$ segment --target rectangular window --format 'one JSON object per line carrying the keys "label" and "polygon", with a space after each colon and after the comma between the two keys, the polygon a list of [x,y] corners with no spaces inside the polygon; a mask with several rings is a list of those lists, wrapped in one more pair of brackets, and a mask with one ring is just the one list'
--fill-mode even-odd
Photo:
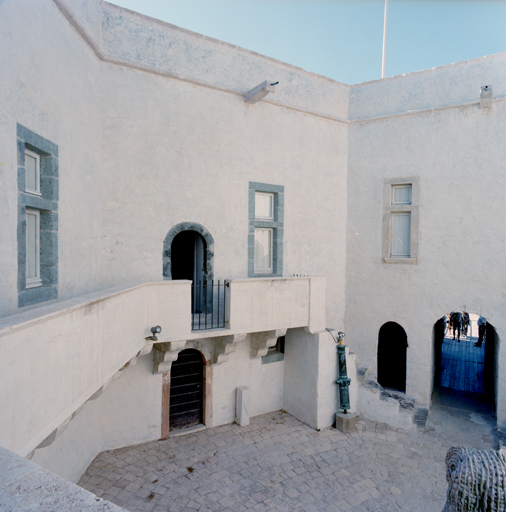
{"label": "rectangular window", "polygon": [[40,215],[39,211],[26,209],[26,288],[33,288],[41,285],[42,283],[40,276]]}
{"label": "rectangular window", "polygon": [[411,212],[404,212],[402,213],[392,213],[391,220],[391,257],[393,258],[397,257],[406,258],[410,258],[410,242],[411,220]]}
{"label": "rectangular window", "polygon": [[392,205],[404,205],[411,204],[412,200],[412,184],[406,185],[392,185]]}
{"label": "rectangular window", "polygon": [[255,218],[259,219],[274,220],[274,194],[257,192],[255,194]]}
{"label": "rectangular window", "polygon": [[283,243],[284,221],[284,186],[253,182],[249,182],[249,222],[248,245],[248,276],[253,277],[263,277],[282,276],[283,268]]}
{"label": "rectangular window", "polygon": [[17,231],[18,253],[18,308],[56,299],[58,295],[58,174],[58,146],[47,139],[17,123],[18,219]]}
{"label": "rectangular window", "polygon": [[254,262],[255,272],[258,273],[273,273],[273,268],[272,246],[273,234],[273,230],[268,228],[255,228]]}
{"label": "rectangular window", "polygon": [[25,149],[25,192],[33,194],[40,195],[40,156],[32,151]]}
{"label": "rectangular window", "polygon": [[410,177],[408,178],[388,179],[384,181],[383,239],[382,255],[384,263],[401,263],[416,264],[418,260],[418,225],[419,195],[419,177]]}

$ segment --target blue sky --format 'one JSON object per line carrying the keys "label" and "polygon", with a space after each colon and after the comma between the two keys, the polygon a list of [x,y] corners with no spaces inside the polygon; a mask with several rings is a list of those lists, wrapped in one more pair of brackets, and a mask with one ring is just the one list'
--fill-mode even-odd
{"label": "blue sky", "polygon": [[[352,84],[381,78],[384,0],[111,0],[111,2],[190,30],[234,44],[346,83]],[[506,50],[506,0],[389,0],[386,63],[386,77],[474,58]]]}

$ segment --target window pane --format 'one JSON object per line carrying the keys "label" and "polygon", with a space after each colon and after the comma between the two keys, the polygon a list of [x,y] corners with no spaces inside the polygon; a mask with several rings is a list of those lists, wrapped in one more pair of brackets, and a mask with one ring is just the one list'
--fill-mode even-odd
{"label": "window pane", "polygon": [[273,272],[272,261],[272,241],[273,229],[263,229],[257,228],[255,231],[254,260],[254,264],[255,272]]}
{"label": "window pane", "polygon": [[38,218],[36,214],[27,212],[26,215],[26,278],[29,279],[39,277],[38,262]]}
{"label": "window pane", "polygon": [[38,193],[38,182],[37,178],[38,170],[38,163],[37,158],[25,152],[25,186],[26,190],[37,191]]}
{"label": "window pane", "polygon": [[273,213],[274,209],[274,194],[255,192],[255,218],[260,219],[273,219],[274,217]]}
{"label": "window pane", "polygon": [[410,257],[410,242],[411,220],[411,214],[408,212],[404,213],[393,213],[391,219],[391,257]]}
{"label": "window pane", "polygon": [[408,185],[396,185],[392,187],[392,204],[412,204],[412,185],[410,184]]}

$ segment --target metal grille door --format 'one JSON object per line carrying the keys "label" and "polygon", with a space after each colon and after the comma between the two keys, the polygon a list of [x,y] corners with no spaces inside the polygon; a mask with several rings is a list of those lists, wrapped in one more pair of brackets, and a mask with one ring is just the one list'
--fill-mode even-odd
{"label": "metal grille door", "polygon": [[191,349],[181,351],[177,360],[172,363],[171,370],[170,393],[170,409],[169,430],[176,430],[195,425],[201,424],[203,420],[203,359],[201,354],[197,350]]}

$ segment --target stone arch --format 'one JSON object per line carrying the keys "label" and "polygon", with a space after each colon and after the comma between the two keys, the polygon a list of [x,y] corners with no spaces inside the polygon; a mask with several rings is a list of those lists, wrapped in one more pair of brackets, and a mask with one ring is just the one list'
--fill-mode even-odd
{"label": "stone arch", "polygon": [[377,375],[378,383],[384,387],[388,388],[392,388],[402,392],[406,392],[407,354],[407,349],[408,345],[406,332],[400,325],[394,322],[387,322],[380,328],[378,338],[377,361]]}
{"label": "stone arch", "polygon": [[203,226],[197,223],[183,222],[172,227],[167,234],[164,240],[163,247],[163,278],[167,280],[172,280],[171,253],[171,249],[173,240],[178,234],[184,231],[193,231],[199,234],[204,238],[206,245],[205,259],[206,259],[205,265],[208,272],[208,279],[214,279],[214,240],[210,232]]}
{"label": "stone arch", "polygon": [[162,374],[162,408],[161,415],[162,419],[161,432],[161,440],[170,437],[170,431],[172,430],[170,414],[171,396],[172,367],[179,358],[180,354],[189,353],[189,352],[198,353],[202,359],[203,367],[202,384],[203,388],[202,407],[202,414],[201,419],[204,425],[211,427],[213,426],[212,399],[213,366],[211,356],[213,351],[201,340],[189,340],[178,350],[172,354],[170,366],[165,368],[166,371]]}

